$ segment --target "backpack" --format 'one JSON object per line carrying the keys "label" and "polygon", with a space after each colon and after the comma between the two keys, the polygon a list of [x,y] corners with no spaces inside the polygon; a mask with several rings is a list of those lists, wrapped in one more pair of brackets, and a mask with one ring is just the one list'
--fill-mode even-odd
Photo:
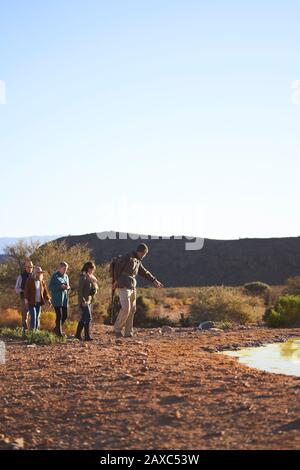
{"label": "backpack", "polygon": [[115,281],[115,279],[114,277],[116,264],[117,264],[122,255],[114,256],[110,263],[109,269],[109,273],[112,280]]}

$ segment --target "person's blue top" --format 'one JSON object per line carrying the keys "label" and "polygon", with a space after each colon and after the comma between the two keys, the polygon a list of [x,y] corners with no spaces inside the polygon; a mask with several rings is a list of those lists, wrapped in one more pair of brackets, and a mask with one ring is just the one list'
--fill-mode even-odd
{"label": "person's blue top", "polygon": [[67,274],[62,275],[59,271],[52,274],[49,284],[49,290],[51,291],[51,295],[52,305],[55,307],[68,306],[69,296],[68,290],[62,288],[62,284],[67,284],[69,287],[69,278]]}

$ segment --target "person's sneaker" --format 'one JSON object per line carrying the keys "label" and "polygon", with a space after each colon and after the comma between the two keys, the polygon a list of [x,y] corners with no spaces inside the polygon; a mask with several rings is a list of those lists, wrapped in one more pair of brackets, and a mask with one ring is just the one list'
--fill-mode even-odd
{"label": "person's sneaker", "polygon": [[128,333],[130,334],[125,334],[125,336],[123,337],[128,338],[132,338],[134,336],[133,333]]}

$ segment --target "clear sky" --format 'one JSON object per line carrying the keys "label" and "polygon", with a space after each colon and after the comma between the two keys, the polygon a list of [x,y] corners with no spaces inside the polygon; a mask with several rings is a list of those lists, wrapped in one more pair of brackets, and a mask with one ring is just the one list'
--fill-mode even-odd
{"label": "clear sky", "polygon": [[267,1],[135,0],[27,0],[0,0],[0,80],[5,84],[6,102],[0,105],[0,157],[1,167],[0,236],[20,236],[34,234],[76,234],[107,230],[115,230],[153,234],[182,234],[213,238],[299,236],[300,164],[300,103],[291,85],[300,78],[300,4],[296,1]]}

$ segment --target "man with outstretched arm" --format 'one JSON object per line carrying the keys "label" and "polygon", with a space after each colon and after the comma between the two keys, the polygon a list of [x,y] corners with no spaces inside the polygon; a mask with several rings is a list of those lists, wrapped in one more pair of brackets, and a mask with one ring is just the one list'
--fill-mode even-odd
{"label": "man with outstretched arm", "polygon": [[118,288],[119,296],[121,305],[121,309],[114,325],[114,330],[116,337],[133,337],[133,321],[136,310],[136,276],[139,275],[151,282],[155,288],[160,288],[164,285],[156,279],[149,271],[145,269],[142,263],[142,259],[145,257],[149,250],[146,244],[142,243],[137,246],[137,250],[116,258],[113,267],[113,289]]}

